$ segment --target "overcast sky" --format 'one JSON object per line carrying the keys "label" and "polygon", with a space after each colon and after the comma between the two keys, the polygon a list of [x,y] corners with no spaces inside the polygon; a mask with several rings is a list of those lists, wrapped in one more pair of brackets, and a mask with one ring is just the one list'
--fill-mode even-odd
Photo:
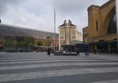
{"label": "overcast sky", "polygon": [[32,29],[46,31],[51,32],[55,31],[53,29],[53,11],[55,6],[56,12],[56,20],[57,20],[56,24],[57,28],[57,33],[58,31],[58,26],[62,24],[64,20],[68,20],[70,19],[73,23],[73,24],[77,25],[78,31],[82,32],[82,28],[87,26],[88,24],[87,8],[92,4],[101,5],[108,1],[109,0],[0,0],[0,19],[1,19],[3,24],[7,24],[12,25],[19,26],[27,28],[31,28]]}

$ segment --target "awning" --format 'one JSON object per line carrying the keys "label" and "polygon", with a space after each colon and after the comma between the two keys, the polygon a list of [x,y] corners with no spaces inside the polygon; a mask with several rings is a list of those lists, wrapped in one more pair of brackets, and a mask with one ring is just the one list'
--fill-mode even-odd
{"label": "awning", "polygon": [[97,45],[102,46],[104,46],[110,43],[107,41],[101,41],[97,43],[99,44]]}
{"label": "awning", "polygon": [[112,40],[114,41],[111,41],[108,43],[112,45],[117,44],[117,40]]}

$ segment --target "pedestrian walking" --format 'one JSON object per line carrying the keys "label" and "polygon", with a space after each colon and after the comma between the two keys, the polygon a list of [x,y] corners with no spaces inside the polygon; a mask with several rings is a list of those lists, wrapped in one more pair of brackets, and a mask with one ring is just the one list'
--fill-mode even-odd
{"label": "pedestrian walking", "polygon": [[78,50],[77,50],[77,55],[81,56],[80,55],[80,51]]}
{"label": "pedestrian walking", "polygon": [[48,55],[50,56],[50,53],[51,49],[49,48],[48,47],[47,54]]}
{"label": "pedestrian walking", "polygon": [[97,54],[97,52],[95,48],[94,50],[94,54]]}
{"label": "pedestrian walking", "polygon": [[86,57],[87,56],[89,56],[89,49],[88,45],[85,44],[84,49]]}

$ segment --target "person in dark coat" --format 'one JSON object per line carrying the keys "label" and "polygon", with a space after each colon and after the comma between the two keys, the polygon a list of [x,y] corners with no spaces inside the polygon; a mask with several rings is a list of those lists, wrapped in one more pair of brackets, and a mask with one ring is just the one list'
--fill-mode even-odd
{"label": "person in dark coat", "polygon": [[84,47],[85,55],[88,56],[89,56],[89,50],[88,45],[85,45]]}
{"label": "person in dark coat", "polygon": [[80,51],[78,50],[77,50],[77,55],[81,56],[80,55]]}
{"label": "person in dark coat", "polygon": [[94,50],[94,54],[97,54],[97,52],[95,48]]}
{"label": "person in dark coat", "polygon": [[50,53],[51,49],[49,48],[48,48],[47,53],[50,57]]}

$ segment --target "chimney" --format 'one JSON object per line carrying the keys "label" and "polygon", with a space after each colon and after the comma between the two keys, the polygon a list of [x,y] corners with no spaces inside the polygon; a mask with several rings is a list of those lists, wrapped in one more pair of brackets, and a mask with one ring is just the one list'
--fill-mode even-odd
{"label": "chimney", "polygon": [[71,25],[72,23],[71,19],[70,21],[69,19],[68,24]]}
{"label": "chimney", "polygon": [[66,24],[66,20],[64,20],[64,24]]}

